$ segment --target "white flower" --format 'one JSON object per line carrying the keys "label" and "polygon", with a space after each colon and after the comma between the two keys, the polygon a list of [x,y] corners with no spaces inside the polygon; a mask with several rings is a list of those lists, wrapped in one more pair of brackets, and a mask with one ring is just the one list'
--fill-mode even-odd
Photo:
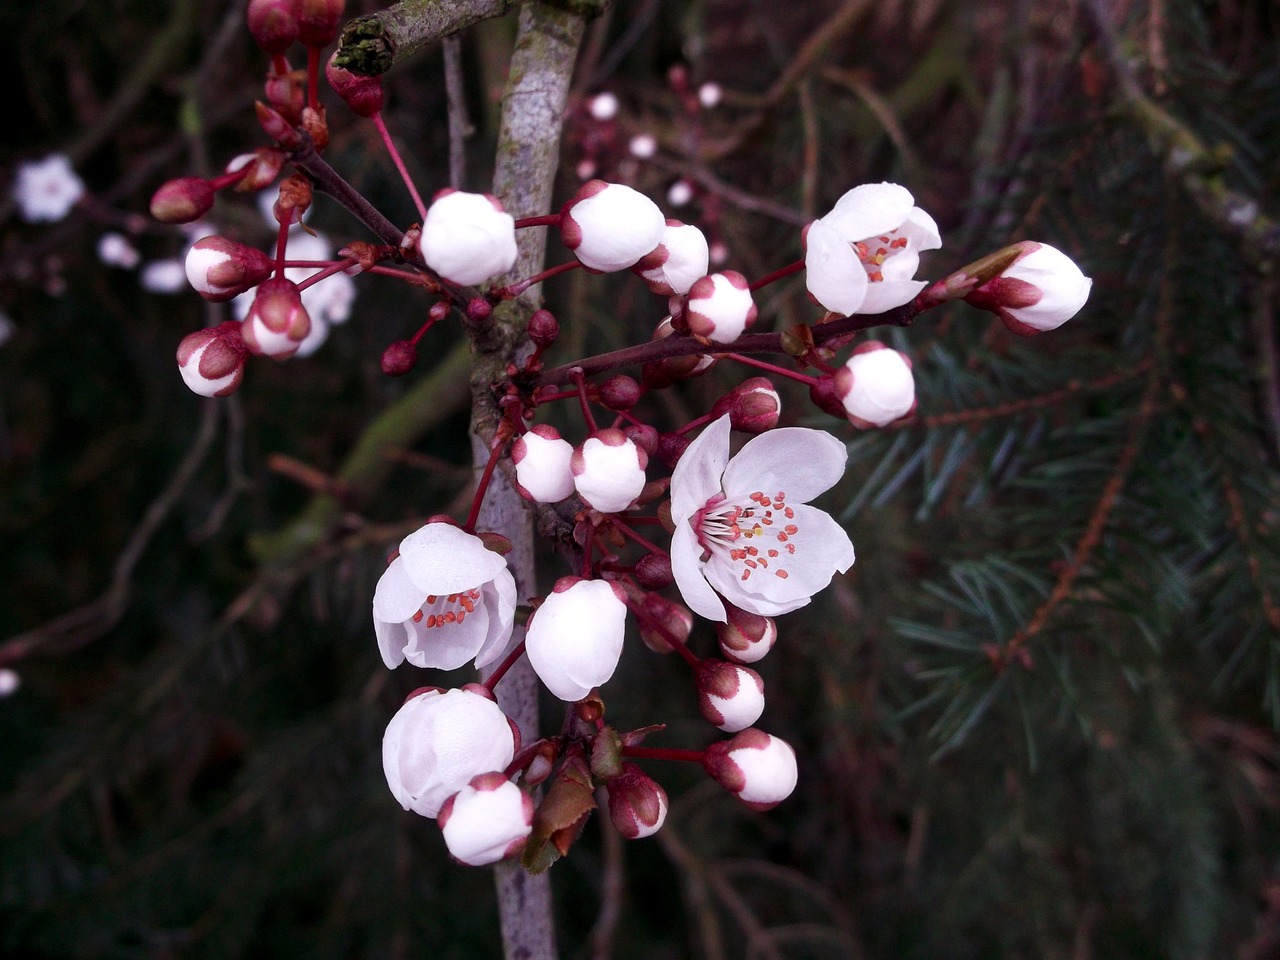
{"label": "white flower", "polygon": [[650,159],[657,153],[658,145],[656,138],[650,134],[638,134],[629,141],[629,152],[638,159]]}
{"label": "white flower", "polygon": [[447,847],[454,858],[467,865],[482,866],[513,856],[523,848],[532,829],[534,806],[533,799],[499,771],[476,776],[455,795],[446,800],[439,812],[438,821]]}
{"label": "white flower", "polygon": [[755,322],[757,311],[745,277],[736,271],[725,271],[700,278],[689,289],[685,318],[691,333],[707,341],[724,344],[734,341]]}
{"label": "white flower", "polygon": [[721,596],[732,605],[762,616],[776,616],[802,607],[838,573],[847,570],[854,561],[854,549],[845,531],[826,513],[806,503],[839,481],[848,455],[842,442],[819,430],[781,427],[751,439],[733,459],[729,458],[730,419],[727,414],[709,425],[682,455],[671,478],[671,518],[675,527],[671,544],[672,571],[685,603],[703,618],[723,622],[728,618]]}
{"label": "white flower", "polygon": [[916,405],[915,387],[909,358],[877,341],[868,341],[858,347],[835,376],[835,386],[849,420],[861,428],[882,427],[911,413]]}
{"label": "white flower", "polygon": [[54,222],[63,219],[84,194],[84,184],[72,168],[69,159],[65,154],[54,153],[38,161],[18,163],[12,194],[22,218],[28,222]]}
{"label": "white flower", "polygon": [[445,279],[464,286],[472,286],[508,272],[515,265],[517,254],[514,221],[495,197],[487,194],[466,193],[455,190],[444,190],[436,195],[423,222],[420,249],[428,266]]}
{"label": "white flower", "polygon": [[517,488],[522,495],[535,502],[556,503],[574,493],[575,487],[571,463],[574,447],[549,425],[536,425],[513,443],[511,455],[516,471]]}
{"label": "white flower", "polygon": [[589,438],[572,454],[571,467],[577,492],[590,507],[602,513],[612,513],[625,510],[643,490],[646,480],[647,454],[620,430],[608,428]]}
{"label": "white flower", "polygon": [[626,607],[621,589],[611,582],[563,577],[530,620],[525,640],[530,663],[542,682],[557,697],[570,703],[580,700],[594,688],[608,681],[616,668],[623,647]]}
{"label": "white flower", "polygon": [[750,727],[762,714],[765,704],[763,681],[759,674],[749,668],[723,661],[703,660],[698,672],[697,687],[699,694],[699,708],[704,718],[725,732],[737,732]]}
{"label": "white flower", "polygon": [[587,104],[588,111],[593,118],[599,121],[605,121],[613,119],[617,115],[619,108],[619,101],[613,93],[605,91],[590,98]]}
{"label": "white flower", "polygon": [[728,741],[714,744],[707,749],[704,764],[711,776],[750,808],[758,810],[771,809],[792,793],[799,778],[794,750],[784,741],[754,728],[748,728]]}
{"label": "white flower", "polygon": [[394,668],[406,659],[415,666],[454,669],[474,658],[478,669],[492,663],[504,653],[511,636],[516,600],[516,585],[503,557],[487,549],[479,538],[443,521],[427,524],[401,541],[398,555],[379,579],[373,601],[373,617],[379,649],[388,668]]}
{"label": "white flower", "polygon": [[8,668],[0,668],[0,698],[5,698],[11,696],[18,690],[21,685],[21,676],[15,671]]}
{"label": "white flower", "polygon": [[562,240],[584,266],[598,272],[610,272],[629,268],[661,243],[666,222],[661,210],[645,195],[625,185],[592,180],[582,186],[574,197],[562,208],[560,225]]}
{"label": "white flower", "polygon": [[919,252],[942,246],[936,223],[927,213],[913,205],[913,197],[903,186],[887,183],[861,185],[845,193],[827,215],[808,225],[804,233],[807,290],[826,309],[839,314],[878,314],[911,301],[926,283],[912,279],[919,264]]}
{"label": "white flower", "polygon": [[151,293],[164,294],[174,294],[185,290],[187,278],[183,262],[175,259],[166,259],[147,262],[140,271],[139,282],[143,289]]}
{"label": "white flower", "polygon": [[688,293],[695,282],[707,274],[709,262],[709,249],[707,239],[699,228],[673,219],[667,220],[660,244],[633,266],[632,270],[640,276],[652,292],[668,297]]}
{"label": "white flower", "polygon": [[696,93],[700,104],[705,108],[709,109],[718,105],[722,99],[723,91],[719,84],[712,82],[706,82],[701,85]]}
{"label": "white flower", "polygon": [[672,183],[668,190],[667,201],[674,207],[684,206],[692,200],[694,195],[694,188],[687,180],[679,179]]}
{"label": "white flower", "polygon": [[129,270],[134,269],[139,263],[141,258],[139,253],[127,237],[120,233],[112,231],[102,234],[99,238],[97,245],[97,253],[100,261],[106,265]]}
{"label": "white flower", "polygon": [[1009,268],[966,298],[969,303],[994,311],[1012,332],[1022,335],[1029,335],[1057,328],[1071,318],[1082,308],[1090,293],[1092,282],[1069,257],[1053,247],[1033,241],[1025,241],[1018,245],[1024,250]]}
{"label": "white flower", "polygon": [[476,776],[504,768],[512,761],[518,744],[510,722],[494,701],[470,689],[452,689],[445,692],[430,690],[407,701],[390,721],[383,738],[383,764],[390,791],[403,808],[430,818],[436,817],[446,799],[461,790]]}

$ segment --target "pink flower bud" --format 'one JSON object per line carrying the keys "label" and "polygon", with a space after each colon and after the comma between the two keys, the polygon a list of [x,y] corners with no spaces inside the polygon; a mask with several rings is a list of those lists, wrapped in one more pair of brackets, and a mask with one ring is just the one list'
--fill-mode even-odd
{"label": "pink flower bud", "polygon": [[670,558],[664,554],[650,553],[641,558],[637,563],[635,569],[636,580],[642,586],[650,590],[660,590],[674,582]]}
{"label": "pink flower bud", "polygon": [[436,194],[423,223],[420,250],[428,266],[442,277],[458,285],[472,286],[508,272],[515,264],[517,253],[513,219],[493,195],[468,193],[447,188]]}
{"label": "pink flower bud", "polygon": [[609,378],[599,386],[599,401],[611,410],[620,411],[630,410],[638,401],[642,394],[641,386],[631,377],[619,374]]}
{"label": "pink flower bud", "polygon": [[283,146],[292,149],[302,141],[292,123],[273,108],[259,101],[255,101],[255,108],[256,116],[260,126],[271,139]]}
{"label": "pink flower bud", "polygon": [[410,372],[416,364],[418,358],[416,348],[413,344],[406,340],[392,342],[384,351],[380,364],[382,372],[389,376],[402,376]]}
{"label": "pink flower bud", "polygon": [[877,341],[867,341],[859,346],[834,376],[834,385],[840,397],[848,420],[859,428],[881,427],[911,414],[916,406],[915,387],[909,358]]}
{"label": "pink flower bud", "polygon": [[491,772],[476,776],[458,792],[445,801],[439,812],[437,820],[450,853],[455,859],[467,865],[484,866],[515,855],[522,850],[531,832],[535,809],[532,798],[500,772]]}
{"label": "pink flower bud", "polygon": [[260,251],[224,237],[214,235],[201,238],[188,251],[184,264],[187,278],[192,287],[205,299],[214,302],[229,300],[268,279],[275,267],[272,259]]}
{"label": "pink flower bud", "polygon": [[534,502],[547,503],[559,502],[572,494],[575,488],[571,462],[574,447],[549,425],[537,425],[515,441],[512,447],[512,459],[516,469],[517,488],[521,495]]}
{"label": "pink flower bud", "polygon": [[467,323],[474,328],[480,328],[486,325],[492,316],[493,307],[484,297],[473,297],[466,302],[464,314]]}
{"label": "pink flower bud", "polygon": [[687,294],[694,283],[708,273],[709,249],[705,235],[696,226],[684,224],[678,220],[668,219],[660,244],[631,268],[641,277],[652,292],[665,296]]}
{"label": "pink flower bud", "polygon": [[573,453],[571,464],[576,491],[589,506],[602,513],[612,513],[624,510],[639,496],[645,485],[645,471],[648,459],[646,454],[619,429],[608,428],[589,438]]}
{"label": "pink flower bud", "polygon": [[527,333],[530,339],[536,346],[544,349],[554,343],[559,334],[559,325],[551,311],[540,309],[531,316],[528,324]]}
{"label": "pink flower bud", "polygon": [[381,112],[384,101],[382,82],[380,77],[372,77],[359,75],[335,64],[334,60],[337,56],[336,50],[326,65],[326,78],[331,87],[355,114],[364,117],[371,117]]}
{"label": "pink flower bud", "polygon": [[264,189],[274,182],[288,157],[282,150],[264,146],[250,153],[242,154],[232,159],[224,169],[224,173],[233,173],[248,167],[248,169],[236,184],[235,189],[241,192],[252,192]]}
{"label": "pink flower bud", "polygon": [[532,615],[526,634],[526,649],[531,665],[544,685],[557,697],[567,702],[579,701],[588,695],[592,689],[608,681],[616,668],[622,649],[627,608],[621,588],[611,582],[565,577],[558,581],[553,591]]}
{"label": "pink flower bud", "polygon": [[763,682],[759,674],[749,668],[728,662],[708,659],[703,661],[698,671],[697,684],[699,695],[699,709],[703,717],[720,729],[730,733],[744,730],[758,720],[765,706]]}
{"label": "pink flower bud", "polygon": [[627,424],[623,429],[624,434],[632,440],[651,459],[657,453],[659,436],[657,429],[647,424]]}
{"label": "pink flower bud", "polygon": [[711,416],[714,421],[727,413],[730,417],[732,427],[736,430],[755,434],[762,433],[777,426],[780,412],[780,397],[769,380],[763,377],[752,377],[718,400],[712,409]]}
{"label": "pink flower bud", "polygon": [[693,627],[693,615],[686,607],[657,593],[632,588],[629,592],[630,603],[637,619],[641,638],[648,648],[655,652],[664,654],[673,652],[673,643],[686,643]]}
{"label": "pink flower bud", "polygon": [[242,325],[242,335],[251,353],[280,359],[293,355],[310,331],[311,323],[296,284],[286,279],[277,277],[266,281],[259,285],[256,296]]}
{"label": "pink flower bud", "polygon": [[268,73],[264,82],[264,96],[267,104],[283,118],[293,124],[300,124],[306,103],[306,76],[304,72],[285,69],[281,73],[273,69]]}
{"label": "pink flower bud", "polygon": [[791,794],[797,784],[798,774],[794,750],[784,741],[754,728],[748,728],[729,740],[713,744],[705,751],[704,766],[711,777],[750,808],[761,811],[771,809]]}
{"label": "pink flower bud", "polygon": [[704,341],[726,344],[735,340],[756,321],[757,311],[745,277],[736,271],[725,271],[698,279],[689,290],[688,305],[685,316],[691,333]]}
{"label": "pink flower bud", "polygon": [[263,51],[273,56],[282,55],[298,37],[299,0],[250,0],[247,12],[248,27],[256,42]]}
{"label": "pink flower bud", "polygon": [[657,454],[659,460],[670,467],[674,467],[690,444],[690,440],[682,434],[670,433],[664,433],[659,436]]}
{"label": "pink flower bud", "polygon": [[225,396],[231,394],[238,388],[242,380],[247,350],[240,332],[240,324],[234,321],[227,321],[217,326],[197,331],[184,337],[176,350],[179,369],[185,383],[194,392],[204,397]]}
{"label": "pink flower bud", "polygon": [[560,229],[562,240],[584,266],[596,272],[612,272],[630,267],[657,247],[665,231],[665,219],[657,205],[646,196],[627,186],[592,179],[562,208]]}
{"label": "pink flower bud", "polygon": [[745,611],[731,605],[726,605],[727,621],[716,625],[717,635],[722,653],[729,659],[739,663],[754,663],[763,658],[775,644],[777,637],[777,627],[774,619]]}
{"label": "pink flower bud", "polygon": [[298,0],[298,38],[306,46],[315,48],[324,47],[337,38],[340,29],[345,6],[345,0]]}
{"label": "pink flower bud", "polygon": [[636,839],[650,836],[662,827],[668,808],[668,798],[663,788],[632,763],[623,763],[621,774],[608,780],[606,787],[610,819],[621,835],[629,839]]}
{"label": "pink flower bud", "polygon": [[200,177],[183,177],[166,182],[156,191],[151,200],[150,211],[155,220],[166,223],[188,223],[199,219],[213,207],[215,191],[210,182]]}
{"label": "pink flower bud", "polygon": [[842,418],[846,417],[846,412],[843,404],[842,395],[838,387],[834,376],[823,375],[818,378],[816,383],[810,386],[809,391],[811,401],[820,409],[834,417]]}
{"label": "pink flower bud", "polygon": [[1011,332],[1025,336],[1057,328],[1079,312],[1089,296],[1092,282],[1071,259],[1054,247],[1032,241],[1025,241],[1018,245],[1023,251],[1001,276],[994,278],[965,298],[970,304],[996,313]]}

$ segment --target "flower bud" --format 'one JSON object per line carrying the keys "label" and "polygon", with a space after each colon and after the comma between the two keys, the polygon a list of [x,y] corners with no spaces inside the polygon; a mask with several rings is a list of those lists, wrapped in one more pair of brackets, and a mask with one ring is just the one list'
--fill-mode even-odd
{"label": "flower bud", "polygon": [[559,502],[572,494],[575,488],[571,462],[574,447],[549,425],[536,425],[513,443],[511,454],[516,472],[516,486],[521,495],[534,502],[547,503]]}
{"label": "flower bud", "polygon": [[629,839],[636,839],[650,836],[662,827],[668,808],[668,800],[665,790],[633,763],[624,763],[621,774],[609,780],[606,785],[610,819],[620,834]]}
{"label": "flower bud", "polygon": [[283,180],[280,185],[278,198],[273,206],[273,215],[279,225],[286,226],[301,223],[313,200],[313,189],[310,181],[302,174],[293,174]]}
{"label": "flower bud", "polygon": [[286,279],[277,277],[259,284],[256,296],[242,325],[242,335],[251,353],[281,359],[292,355],[310,331],[311,323],[296,284]]}
{"label": "flower bud", "polygon": [[238,388],[242,380],[247,350],[240,331],[240,324],[235,321],[227,321],[217,326],[197,331],[184,337],[177,348],[177,360],[183,380],[191,390],[201,396],[209,397],[230,395]]}
{"label": "flower bud", "polygon": [[301,119],[301,126],[303,130],[312,140],[317,151],[321,152],[327,148],[329,141],[329,131],[327,123],[327,114],[324,105],[315,107],[307,106],[302,110]]}
{"label": "flower bud", "polygon": [[754,614],[726,603],[727,622],[717,624],[716,630],[721,650],[725,657],[739,663],[754,663],[763,658],[773,646],[777,638],[776,621],[772,618]]}
{"label": "flower bud", "polygon": [[599,399],[602,404],[612,410],[617,411],[630,410],[638,401],[642,393],[640,386],[634,379],[628,376],[619,374],[609,378],[599,386]]}
{"label": "flower bud", "polygon": [[660,461],[669,467],[674,467],[689,445],[690,441],[685,435],[673,433],[664,433],[659,436],[657,455]]}
{"label": "flower bud", "polygon": [[641,638],[648,648],[657,653],[669,653],[674,651],[673,643],[687,643],[694,622],[692,613],[684,606],[657,593],[637,591],[640,597],[632,596],[632,604],[636,612]]}
{"label": "flower bud", "polygon": [[749,668],[724,661],[707,659],[702,661],[697,673],[697,687],[699,694],[699,709],[703,717],[720,729],[730,733],[744,730],[758,720],[765,706],[763,682],[759,674]]}
{"label": "flower bud", "polygon": [[1092,282],[1071,259],[1054,247],[1033,241],[1025,241],[1016,245],[1024,251],[1001,275],[989,281],[965,298],[970,304],[996,313],[1011,332],[1025,336],[1057,328],[1079,312],[1089,296]]}
{"label": "flower bud", "polygon": [[306,75],[304,71],[284,70],[278,72],[273,68],[268,73],[264,82],[264,96],[267,104],[283,118],[294,124],[301,122],[303,109],[306,105]]}
{"label": "flower bud", "polygon": [[166,182],[153,195],[150,205],[150,212],[156,220],[166,223],[188,223],[199,219],[212,208],[216,192],[210,182],[202,178],[193,176],[179,178]]}
{"label": "flower bud", "polygon": [[383,767],[391,792],[404,808],[430,818],[436,817],[447,798],[458,792],[479,774],[505,769],[511,762],[518,746],[513,726],[494,701],[480,692],[482,688],[472,685],[464,689],[430,690],[408,700],[393,717],[383,738]]}
{"label": "flower bud", "polygon": [[335,51],[326,64],[326,78],[331,87],[355,114],[364,117],[372,117],[382,111],[384,100],[384,96],[381,78],[360,75],[334,64],[339,51]]}
{"label": "flower bud", "polygon": [[255,192],[266,188],[277,178],[288,156],[278,148],[264,147],[249,153],[241,154],[231,160],[224,168],[224,172],[229,174],[248,168],[241,178],[236,182],[235,189],[240,192]]}
{"label": "flower bud", "polygon": [[696,281],[689,290],[687,310],[685,316],[690,332],[701,340],[724,344],[734,341],[756,320],[757,311],[745,277],[736,271],[725,271],[704,277]]}
{"label": "flower bud", "polygon": [[205,299],[214,302],[228,301],[269,278],[274,268],[274,261],[261,251],[221,236],[213,235],[198,239],[188,251],[184,265],[187,278],[192,287]]}
{"label": "flower bud", "polygon": [[297,38],[299,26],[298,22],[299,0],[250,0],[247,11],[248,27],[255,41],[262,50],[272,56],[282,55]]}
{"label": "flower bud", "polygon": [[529,622],[526,634],[526,649],[531,665],[544,685],[561,700],[574,703],[587,696],[593,688],[608,681],[616,668],[622,649],[627,608],[621,588],[611,582],[565,577],[558,581],[553,591],[537,609]]}
{"label": "flower bud", "polygon": [[632,423],[623,427],[624,434],[634,442],[651,459],[657,452],[659,435],[657,429],[647,424],[636,424]]}
{"label": "flower bud", "polygon": [[818,408],[834,417],[845,418],[846,414],[840,391],[836,384],[835,376],[823,375],[809,388],[810,399]]}
{"label": "flower bud", "polygon": [[459,285],[473,286],[510,271],[515,264],[517,253],[513,218],[505,212],[500,202],[490,194],[467,193],[446,188],[436,194],[423,223],[420,249],[427,266],[444,278]]}
{"label": "flower bud", "polygon": [[562,208],[560,228],[562,240],[584,266],[596,272],[612,272],[630,267],[659,245],[665,229],[665,219],[656,204],[646,196],[627,186],[592,179]]}
{"label": "flower bud", "polygon": [[769,380],[763,377],[752,377],[718,400],[712,409],[711,418],[715,421],[726,414],[730,416],[733,429],[755,434],[762,433],[777,426],[780,412],[780,397]]}
{"label": "flower bud", "polygon": [[652,292],[663,296],[682,295],[688,293],[694,282],[707,274],[709,262],[709,247],[705,236],[697,226],[683,224],[680,220],[668,219],[659,245],[634,265],[631,270],[641,277]]}
{"label": "flower bud", "polygon": [[481,328],[487,325],[492,315],[493,309],[492,305],[484,297],[473,297],[466,302],[464,316],[467,324],[474,328]]}
{"label": "flower bud", "polygon": [[552,345],[559,336],[559,326],[553,314],[549,310],[541,309],[534,312],[529,321],[527,329],[527,334],[532,342],[538,347],[544,349]]}
{"label": "flower bud", "polygon": [[298,17],[297,21],[298,39],[306,46],[316,48],[324,47],[337,38],[342,22],[345,4],[345,0],[298,0]]}
{"label": "flower bud", "polygon": [[666,554],[650,553],[641,558],[637,563],[635,569],[636,580],[642,586],[650,590],[660,590],[674,582],[670,558]]}
{"label": "flower bud", "polygon": [[602,513],[612,513],[625,510],[644,489],[648,456],[620,430],[609,428],[598,432],[574,451],[571,462],[576,491],[590,507]]}
{"label": "flower bud", "polygon": [[477,775],[457,793],[446,800],[440,809],[438,819],[447,848],[455,859],[467,865],[483,866],[514,856],[523,849],[532,830],[534,801],[500,771]]}
{"label": "flower bud", "polygon": [[915,387],[909,358],[877,341],[867,341],[857,347],[845,364],[834,376],[834,386],[841,399],[847,420],[862,429],[881,427],[911,414],[916,406]]}
{"label": "flower bud", "polygon": [[771,809],[791,794],[797,784],[798,774],[794,750],[784,741],[754,728],[748,728],[729,740],[713,744],[705,751],[704,766],[711,777],[750,808],[760,811]]}
{"label": "flower bud", "polygon": [[382,372],[389,376],[402,376],[410,372],[416,364],[418,357],[416,348],[409,340],[402,340],[391,343],[384,351],[380,364]]}
{"label": "flower bud", "polygon": [[255,101],[255,108],[256,116],[260,126],[270,138],[284,147],[292,149],[300,143],[301,139],[291,122],[274,109],[261,101]]}

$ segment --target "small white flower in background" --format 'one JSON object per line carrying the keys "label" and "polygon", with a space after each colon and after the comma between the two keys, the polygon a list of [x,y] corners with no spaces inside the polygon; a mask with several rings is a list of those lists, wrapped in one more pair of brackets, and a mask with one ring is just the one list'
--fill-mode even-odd
{"label": "small white flower in background", "polygon": [[668,189],[667,200],[673,207],[679,207],[687,204],[694,198],[694,188],[687,180],[681,179],[674,181]]}
{"label": "small white flower in background", "polygon": [[529,500],[542,503],[556,503],[570,496],[576,490],[571,465],[574,447],[549,425],[536,425],[513,443],[511,455],[516,471],[516,483],[518,491]]}
{"label": "small white flower in background", "polygon": [[211,397],[230,395],[238,388],[242,380],[248,350],[241,335],[239,323],[227,321],[219,325],[191,333],[180,342],[177,351],[179,371],[187,387],[200,396]]}
{"label": "small white flower in background", "polygon": [[164,294],[174,294],[182,292],[187,288],[187,275],[183,261],[175,259],[148,261],[142,268],[139,275],[139,282],[143,289],[151,293]]}
{"label": "small white flower in background", "polygon": [[473,659],[479,669],[493,662],[505,653],[511,637],[517,589],[504,557],[487,549],[479,538],[445,522],[428,523],[401,541],[398,554],[378,581],[373,601],[373,617],[379,649],[387,668],[394,668],[406,659],[415,666],[454,669]]}
{"label": "small white flower in background", "polygon": [[445,801],[479,775],[506,768],[518,749],[517,736],[507,717],[492,699],[469,687],[445,691],[429,690],[408,700],[391,719],[383,738],[383,764],[390,791],[403,808],[429,818],[436,817]]}
{"label": "small white flower in background", "polygon": [[436,194],[423,223],[420,248],[427,265],[442,277],[460,285],[472,286],[506,273],[515,265],[517,254],[514,221],[494,196],[447,189]]}
{"label": "small white flower in background", "polygon": [[704,718],[721,730],[731,733],[744,730],[756,722],[762,714],[765,704],[763,681],[759,674],[749,668],[724,661],[703,660],[698,672],[697,687],[699,694],[699,708]]}
{"label": "small white flower in background", "polygon": [[629,152],[638,159],[649,159],[656,155],[658,147],[657,139],[649,134],[638,134],[629,141]]}
{"label": "small white flower in background", "polygon": [[0,311],[0,346],[2,346],[12,339],[16,332],[16,326],[11,318],[7,313]]}
{"label": "small white flower in background", "polygon": [[15,671],[8,668],[0,668],[0,698],[6,698],[12,695],[18,690],[21,685],[21,676]]}
{"label": "small white flower in background", "polygon": [[784,741],[752,727],[739,733],[730,740],[714,744],[707,748],[704,765],[713,778],[750,808],[761,811],[774,807],[792,793],[799,778],[794,750]]}
{"label": "small white flower in background", "polygon": [[56,153],[37,161],[19,163],[16,169],[12,195],[22,218],[28,222],[54,222],[65,218],[85,192],[83,183],[73,169],[66,154]]}
{"label": "small white flower in background", "polygon": [[706,82],[699,87],[697,94],[699,102],[703,108],[709,109],[718,105],[721,101],[723,95],[723,91],[719,84],[712,82]]}
{"label": "small white flower in background", "polygon": [[571,467],[577,492],[590,507],[602,513],[615,513],[626,509],[642,491],[646,482],[645,470],[649,461],[645,452],[620,430],[610,428],[601,431],[586,440],[572,455]]}
{"label": "small white flower in background", "polygon": [[531,831],[535,807],[532,798],[500,772],[490,772],[475,777],[456,794],[447,799],[439,811],[438,819],[448,851],[457,860],[470,866],[484,866],[513,856],[522,850]]}
{"label": "small white flower in background", "polygon": [[634,265],[631,270],[641,277],[652,292],[668,297],[688,293],[695,282],[707,274],[709,262],[709,249],[706,237],[698,227],[684,224],[678,220],[668,219],[658,246]]}
{"label": "small white flower in background", "polygon": [[590,98],[587,104],[588,111],[593,118],[599,121],[607,121],[616,117],[619,109],[619,101],[613,93],[607,92],[602,92]]}
{"label": "small white flower in background", "polygon": [[911,413],[916,407],[915,385],[909,357],[877,341],[867,341],[859,346],[834,376],[835,387],[851,423],[861,428],[882,427]]}
{"label": "small white flower in background", "polygon": [[753,663],[759,661],[773,648],[778,636],[776,623],[772,618],[750,613],[729,605],[727,609],[728,619],[716,627],[720,649],[726,658],[741,663]]}
{"label": "small white flower in background", "polygon": [[106,265],[128,270],[136,268],[141,259],[140,254],[126,236],[117,232],[107,232],[100,236],[97,245],[97,254],[101,262]]}
{"label": "small white flower in background", "polygon": [[605,786],[609,815],[616,829],[627,839],[640,839],[656,833],[664,823],[668,808],[668,797],[663,788],[632,763],[623,763],[621,774],[608,780]]}
{"label": "small white flower in background", "polygon": [[847,534],[828,514],[806,503],[834,485],[842,477],[848,453],[841,442],[823,431],[801,428],[779,428],[753,438],[730,460],[729,453],[730,418],[726,415],[709,425],[682,455],[671,477],[672,573],[685,603],[703,618],[724,623],[728,617],[721,595],[731,605],[768,618],[798,609],[854,562],[854,550]]}
{"label": "small white flower in background", "polygon": [[1024,241],[1019,244],[1023,252],[1003,274],[993,279],[965,298],[967,302],[996,313],[1010,331],[1025,336],[1057,328],[1079,312],[1090,294],[1092,282],[1071,259],[1054,247],[1033,241]]}
{"label": "small white flower in background", "polygon": [[757,310],[744,275],[735,271],[725,271],[700,278],[689,289],[685,318],[692,334],[706,341],[724,344],[733,342],[756,320]]}
{"label": "small white flower in background", "polygon": [[611,678],[622,652],[627,607],[621,588],[608,581],[563,577],[531,617],[525,639],[526,649],[531,665],[541,681],[556,697],[567,702],[576,702]]}
{"label": "small white flower in background", "polygon": [[562,240],[584,266],[598,272],[611,272],[629,268],[661,243],[666,224],[664,214],[647,196],[625,185],[592,180],[582,186],[574,197],[562,207],[560,228]]}
{"label": "small white flower in background", "polygon": [[912,279],[919,265],[919,252],[940,248],[941,240],[936,223],[926,212],[915,206],[910,192],[897,183],[863,184],[845,193],[828,214],[804,228],[806,287],[815,300],[827,310],[841,314],[878,314],[911,301],[926,284]]}

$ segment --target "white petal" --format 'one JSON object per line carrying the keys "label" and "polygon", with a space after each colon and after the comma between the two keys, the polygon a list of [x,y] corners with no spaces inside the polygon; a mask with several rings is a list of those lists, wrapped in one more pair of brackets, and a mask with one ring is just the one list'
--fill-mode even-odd
{"label": "white petal", "polygon": [[492,582],[483,588],[486,608],[488,612],[489,634],[475,658],[475,664],[478,669],[497,661],[506,654],[513,638],[512,633],[517,596],[515,581],[510,572],[504,568]]}
{"label": "white petal", "polygon": [[825,431],[794,427],[771,430],[752,439],[732,458],[724,472],[723,486],[731,501],[747,497],[751,492],[760,491],[771,497],[780,492],[785,493],[786,502],[792,506],[810,501],[836,484],[844,474],[848,451],[842,442]]}
{"label": "white petal", "polygon": [[477,604],[473,612],[466,615],[464,621],[427,627],[425,617],[416,624],[411,619],[404,624],[413,637],[405,650],[405,659],[415,666],[425,668],[456,669],[475,657],[487,638],[489,630],[489,614],[483,604]]}
{"label": "white petal", "polygon": [[677,587],[686,605],[696,613],[706,619],[721,622],[727,622],[727,615],[722,602],[703,575],[700,557],[702,550],[690,525],[687,521],[678,522],[671,541],[671,553],[672,573]]}
{"label": "white petal", "polygon": [[729,457],[729,439],[732,419],[726,414],[706,427],[703,431],[684,451],[672,474],[671,485],[672,519],[678,524],[702,508],[711,497],[722,492],[721,478]]}
{"label": "white petal", "polygon": [[899,234],[909,239],[911,248],[920,251],[939,249],[942,245],[940,233],[936,222],[930,214],[918,207],[913,207],[904,223],[899,229]]}
{"label": "white petal", "polygon": [[868,283],[867,291],[859,312],[868,315],[875,315],[908,303],[928,284],[924,281],[896,280],[887,277],[883,281]]}
{"label": "white petal", "polygon": [[378,581],[373,600],[373,610],[375,618],[390,622],[399,623],[408,620],[423,604],[426,594],[409,576],[402,556],[394,559]]}
{"label": "white petal", "polygon": [[409,576],[422,594],[449,594],[474,588],[493,579],[506,565],[506,561],[498,554],[485,548],[480,539],[448,523],[428,523],[404,539],[400,545],[400,559],[404,561]]}
{"label": "white petal", "polygon": [[844,239],[834,227],[819,220],[809,225],[805,238],[806,248],[805,265],[807,290],[821,306],[836,313],[851,315],[859,311],[868,283],[866,273],[856,253],[848,240]]}
{"label": "white petal", "polygon": [[375,632],[380,653],[388,669],[394,669],[405,660],[404,649],[412,638],[412,631],[407,629],[405,622],[401,621],[389,622],[374,616]]}
{"label": "white petal", "polygon": [[901,226],[912,211],[914,202],[911,194],[905,187],[887,182],[876,184],[863,184],[848,191],[838,200],[831,212],[825,218],[847,241],[857,241],[892,232]]}

